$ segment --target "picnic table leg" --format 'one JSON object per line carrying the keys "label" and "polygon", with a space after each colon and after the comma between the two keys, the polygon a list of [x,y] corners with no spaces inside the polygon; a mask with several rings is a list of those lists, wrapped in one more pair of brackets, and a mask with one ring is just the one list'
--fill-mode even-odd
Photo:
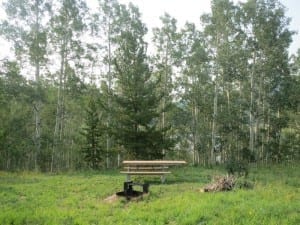
{"label": "picnic table leg", "polygon": [[127,174],[126,179],[127,182],[131,181],[131,177],[130,174]]}
{"label": "picnic table leg", "polygon": [[166,178],[164,174],[161,176],[161,182],[164,183],[165,183],[165,180]]}

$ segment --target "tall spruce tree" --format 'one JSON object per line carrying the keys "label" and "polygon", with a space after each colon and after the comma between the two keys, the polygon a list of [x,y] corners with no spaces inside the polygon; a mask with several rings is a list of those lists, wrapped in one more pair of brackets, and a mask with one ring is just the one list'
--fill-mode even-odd
{"label": "tall spruce tree", "polygon": [[104,131],[103,126],[101,126],[101,120],[99,111],[98,111],[96,102],[94,98],[92,97],[89,102],[87,109],[86,108],[85,126],[83,130],[83,135],[85,139],[85,144],[82,150],[84,155],[84,158],[88,165],[93,169],[99,169],[101,166],[102,161],[104,158],[104,153],[103,140],[102,142]]}
{"label": "tall spruce tree", "polygon": [[140,14],[137,8],[130,4],[128,8],[123,8],[124,17],[126,24],[119,37],[118,47],[114,61],[114,65],[116,73],[117,86],[117,90],[115,98],[118,107],[117,110],[116,119],[119,125],[116,134],[120,145],[123,146],[128,154],[127,157],[139,159],[159,159],[163,157],[162,153],[162,149],[167,149],[171,146],[163,141],[163,132],[157,128],[159,117],[158,109],[161,99],[156,90],[157,82],[153,76],[147,63],[146,48],[146,44],[143,39],[147,31],[140,19]]}

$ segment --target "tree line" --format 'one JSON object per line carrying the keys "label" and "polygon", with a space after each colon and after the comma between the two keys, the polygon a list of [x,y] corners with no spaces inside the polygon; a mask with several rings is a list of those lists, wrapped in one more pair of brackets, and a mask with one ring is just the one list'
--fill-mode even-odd
{"label": "tree line", "polygon": [[[274,162],[290,162],[299,160],[300,144],[299,111],[300,81],[300,52],[290,57],[288,51],[294,32],[288,28],[290,20],[285,14],[285,7],[277,0],[249,0],[243,3],[235,3],[229,0],[211,0],[211,13],[199,15],[199,25],[187,22],[182,28],[178,28],[176,19],[166,13],[160,17],[161,26],[149,31],[142,21],[139,9],[132,4],[124,5],[115,0],[99,0],[97,9],[90,9],[83,0],[10,0],[3,3],[7,17],[0,22],[0,35],[11,44],[15,57],[1,59],[0,80],[0,170],[28,170],[55,171],[80,169],[89,167],[95,169],[117,167],[122,159],[184,159],[194,164],[211,165],[232,160],[266,164]],[[144,40],[148,32],[153,32],[150,44]]]}

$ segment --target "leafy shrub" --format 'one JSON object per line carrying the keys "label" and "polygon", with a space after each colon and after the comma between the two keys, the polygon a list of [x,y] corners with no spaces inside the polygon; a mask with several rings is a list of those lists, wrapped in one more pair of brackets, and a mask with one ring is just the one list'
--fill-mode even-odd
{"label": "leafy shrub", "polygon": [[235,188],[242,189],[253,189],[254,185],[253,182],[250,181],[246,179],[240,178],[236,180],[235,183]]}
{"label": "leafy shrub", "polygon": [[238,175],[236,176],[240,177],[242,176],[247,177],[249,172],[249,168],[247,163],[242,161],[231,160],[229,161],[228,161],[225,168],[226,168],[228,174],[233,175]]}

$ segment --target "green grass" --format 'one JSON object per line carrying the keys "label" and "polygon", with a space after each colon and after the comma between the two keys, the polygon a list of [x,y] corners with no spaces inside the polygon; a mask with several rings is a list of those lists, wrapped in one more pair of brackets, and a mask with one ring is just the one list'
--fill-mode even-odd
{"label": "green grass", "polygon": [[252,168],[248,179],[254,183],[254,188],[249,190],[239,189],[230,192],[216,193],[203,193],[199,191],[204,185],[210,182],[213,176],[224,173],[221,169],[207,169],[187,166],[176,169],[167,178],[166,184],[159,184],[159,178],[144,177],[151,182],[150,189],[150,194],[141,200],[128,202],[124,199],[120,199],[112,203],[106,203],[104,199],[122,189],[125,177],[117,171],[93,172],[54,175],[24,172],[18,173],[12,173],[0,172],[0,225],[90,225],[95,224],[114,225],[119,224],[134,225],[159,224],[180,225],[251,224],[264,225],[300,224],[300,166],[293,166],[289,167],[279,166],[267,168]]}

